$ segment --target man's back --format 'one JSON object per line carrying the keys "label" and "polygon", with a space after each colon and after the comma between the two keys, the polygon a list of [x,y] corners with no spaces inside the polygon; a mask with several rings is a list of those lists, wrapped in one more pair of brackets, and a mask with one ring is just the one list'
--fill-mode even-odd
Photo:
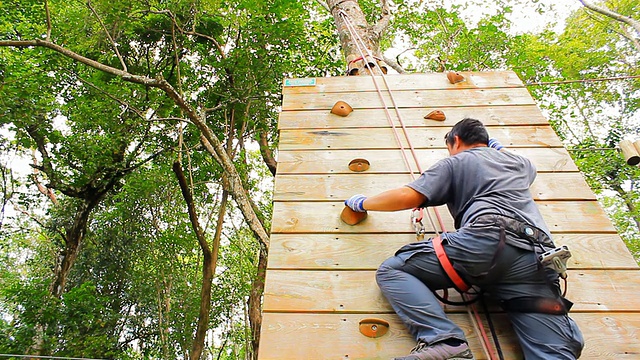
{"label": "man's back", "polygon": [[408,186],[426,195],[427,201],[426,206],[434,206],[446,204],[455,220],[458,229],[482,214],[498,214],[518,219],[535,226],[549,234],[547,227],[531,196],[529,188],[536,175],[536,169],[527,158],[505,151],[499,151],[486,147],[476,147],[442,160],[422,174],[420,178]]}

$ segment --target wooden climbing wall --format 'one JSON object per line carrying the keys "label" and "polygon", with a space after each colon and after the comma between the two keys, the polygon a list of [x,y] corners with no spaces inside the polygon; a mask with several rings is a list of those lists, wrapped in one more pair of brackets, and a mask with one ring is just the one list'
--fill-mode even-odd
{"label": "wooden climbing wall", "polygon": [[[415,241],[409,211],[391,213],[373,212],[358,226],[348,226],[339,219],[344,199],[356,193],[371,195],[406,184],[411,179],[371,76],[286,80],[283,89],[284,100],[279,122],[280,136],[270,251],[264,299],[264,313],[259,359],[387,359],[408,353],[415,343],[377,288],[374,278],[377,266],[404,244]],[[518,77],[512,72],[463,73],[466,81],[451,85],[444,74],[388,75],[386,79],[424,170],[448,154],[442,138],[453,124],[465,117],[478,118],[485,123],[491,136],[499,139],[509,150],[527,157],[537,165],[539,175],[532,187],[532,193],[558,245],[567,244],[574,255],[569,262],[568,298],[575,303],[572,314],[584,333],[586,345],[581,359],[640,359],[640,270],[568,154]],[[498,307],[492,309],[505,359],[522,359],[519,347],[505,316]],[[487,359],[464,307],[446,307],[450,315],[466,332],[476,359]],[[378,318],[390,322],[389,332],[378,338],[367,338],[359,332],[359,322],[366,318]],[[345,101],[355,109],[348,117],[342,117],[329,113],[338,100]],[[355,158],[365,158],[372,164],[366,172],[350,172],[348,163]],[[444,122],[425,120],[424,116],[432,110],[443,110],[448,118]],[[448,229],[453,229],[452,221],[445,207],[439,209]],[[384,91],[386,105],[393,106],[388,93]],[[386,90],[383,78],[377,77],[378,86]],[[397,117],[393,107],[389,112],[398,127]]]}

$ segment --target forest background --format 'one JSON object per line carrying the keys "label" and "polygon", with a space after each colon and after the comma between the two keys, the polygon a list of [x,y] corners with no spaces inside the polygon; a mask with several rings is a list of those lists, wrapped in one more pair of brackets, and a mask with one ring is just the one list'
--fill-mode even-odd
{"label": "forest background", "polygon": [[[346,65],[329,6],[319,0],[218,0],[68,1],[0,0],[0,289],[0,353],[115,359],[252,359],[256,356],[260,322],[260,304],[269,244],[273,175],[277,169],[277,124],[283,77],[345,76]],[[639,168],[626,165],[616,148],[621,139],[638,140],[640,127],[640,4],[632,0],[582,1],[498,0],[488,7],[485,1],[358,1],[371,25],[388,18],[379,45],[389,66],[400,72],[513,70],[520,76],[564,143],[636,259],[640,259]]]}

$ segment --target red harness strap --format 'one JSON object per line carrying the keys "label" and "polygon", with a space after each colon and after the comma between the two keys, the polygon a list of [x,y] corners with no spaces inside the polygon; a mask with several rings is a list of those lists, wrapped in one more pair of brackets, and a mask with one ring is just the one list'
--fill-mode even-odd
{"label": "red harness strap", "polygon": [[462,279],[454,268],[444,250],[440,236],[438,236],[432,239],[433,246],[441,266],[447,275],[453,283],[457,290],[462,293],[468,291],[471,287]]}

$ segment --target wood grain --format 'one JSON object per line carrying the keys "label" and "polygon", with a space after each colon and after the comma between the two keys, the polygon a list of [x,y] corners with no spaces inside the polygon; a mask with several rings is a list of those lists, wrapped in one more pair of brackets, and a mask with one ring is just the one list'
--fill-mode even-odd
{"label": "wood grain", "polygon": [[[351,160],[359,158],[367,159],[372,165],[366,173],[386,174],[391,173],[409,173],[405,164],[402,151],[398,150],[367,150],[351,149],[353,150],[297,151],[282,150],[277,153],[278,162],[277,175],[290,174],[353,174],[348,165]],[[563,148],[516,148],[509,150],[531,159],[539,172],[556,172],[579,171],[567,151]],[[443,149],[428,150],[419,148],[416,153],[421,169],[425,170],[441,159],[449,156],[447,150]],[[406,156],[414,173],[419,174],[411,153],[407,151]]]}
{"label": "wood grain", "polygon": [[[375,313],[393,313],[392,309],[380,291],[375,280],[375,271],[320,271],[298,270],[268,270],[266,281],[263,310],[271,312],[318,312]],[[635,284],[640,283],[640,269],[633,270],[577,270],[568,272],[568,287],[567,298],[574,302],[572,312],[609,312],[634,311],[640,307],[640,299],[637,295],[637,288]],[[466,311],[464,307],[448,306],[446,311],[461,312]]]}
{"label": "wood grain", "polygon": [[387,75],[384,79],[380,76],[376,76],[374,81],[370,76],[364,77],[321,77],[315,78],[316,86],[283,86],[283,94],[318,93],[347,92],[376,91],[376,82],[381,90],[385,91],[389,88],[393,91],[398,90],[448,89],[479,88],[522,87],[522,82],[514,72],[508,71],[499,71],[497,72],[459,72],[465,77],[465,81],[455,84],[451,84],[444,73],[411,74],[397,75]]}
{"label": "wood grain", "polygon": [[[265,313],[262,328],[259,359],[298,359],[319,360],[388,359],[395,356],[406,355],[416,343],[396,316],[389,314],[297,314]],[[580,360],[637,360],[640,355],[640,313],[611,313],[607,314],[577,313],[570,315],[578,324],[584,336],[586,345]],[[505,359],[518,360],[523,358],[517,341],[504,314],[491,317],[495,324]],[[359,333],[358,328],[359,321],[369,317],[382,318],[390,323],[389,333],[379,338],[368,338]],[[482,352],[479,340],[471,325],[467,315],[453,313],[450,318],[464,330],[477,360],[488,359]]]}
{"label": "wood grain", "polygon": [[[439,127],[435,128],[424,128],[406,128],[406,136],[402,129],[398,128],[394,129],[390,128],[348,129],[319,130],[315,129],[303,130],[281,130],[279,145],[280,150],[307,150],[352,149],[395,149],[404,148],[409,149],[412,145],[415,149],[434,148],[446,148],[444,136],[449,132],[450,128]],[[496,137],[506,147],[511,149],[517,147],[561,147],[562,144],[550,125],[539,126],[487,127],[490,137]],[[411,144],[407,140],[407,135]]]}
{"label": "wood grain", "polygon": [[[468,117],[480,120],[487,126],[493,126],[530,125],[534,126],[549,125],[548,121],[535,105],[515,105],[511,106],[493,106],[420,108],[403,108],[399,110],[399,116],[393,108],[388,112],[395,126],[401,127],[400,119],[406,127],[417,127],[421,126],[449,128],[462,119]],[[279,130],[302,129],[325,129],[330,128],[334,129],[351,128],[386,128],[391,126],[386,113],[383,109],[358,109],[347,117],[343,117],[333,114],[328,110],[284,111],[280,113],[278,126]],[[446,120],[440,121],[424,119],[424,116],[434,110],[442,110],[446,116]]]}
{"label": "wood grain", "polygon": [[[403,108],[414,107],[427,108],[436,108],[446,106],[455,106],[459,107],[476,106],[530,105],[536,104],[526,88],[498,88],[494,89],[457,89],[448,91],[434,90],[401,90],[392,92],[396,106]],[[283,94],[282,111],[297,110],[308,110],[321,109],[330,110],[337,101],[345,101],[355,110],[361,109],[382,108],[386,107],[393,109],[394,102],[388,93],[382,93],[382,99],[377,92],[347,92],[343,93],[335,93]]]}
{"label": "wood grain", "polygon": [[[274,201],[317,201],[346,199],[357,193],[364,193],[372,195],[394,188],[402,186],[412,181],[411,177],[407,174],[388,174],[384,175],[364,173],[360,174],[352,173],[353,174],[331,175],[282,175],[277,178],[275,184]],[[539,173],[531,188],[531,193],[535,200],[595,200],[596,198],[584,179],[581,173],[575,172],[565,173]]]}
{"label": "wood grain", "polygon": [[[389,212],[370,212],[366,220],[355,226],[346,225],[338,217],[344,206],[343,201],[338,202],[278,202],[274,203],[272,233],[413,233],[414,229],[411,224],[409,211]],[[561,233],[615,233],[615,229],[602,209],[596,201],[539,201],[537,204],[545,221],[552,232]],[[439,211],[444,221],[446,229],[453,229],[453,222],[445,207],[438,207]]]}
{"label": "wood grain", "polygon": [[[408,211],[392,213],[370,212],[367,219],[359,225],[349,226],[339,221],[344,199],[356,193],[372,194],[405,184],[448,154],[442,138],[453,124],[465,117],[478,118],[488,127],[490,135],[497,138],[512,151],[530,159],[537,167],[538,177],[530,190],[558,245],[568,245],[573,255],[569,262],[569,298],[576,303],[572,315],[581,328],[587,344],[580,359],[640,359],[640,299],[637,295],[640,269],[586,184],[581,174],[516,74],[511,71],[464,73],[466,81],[450,85],[444,73],[400,75],[375,78],[383,94],[381,100],[372,77],[315,78],[316,86],[283,87],[283,105],[278,124],[280,132],[271,239],[259,359],[387,359],[407,353],[416,343],[381,295],[374,279],[376,267],[405,243],[416,241]],[[492,305],[498,335],[506,359],[522,359],[521,351],[504,313]],[[487,359],[465,310],[448,306],[449,316],[465,330],[476,359]],[[369,317],[383,318],[391,323],[390,331],[381,338],[371,339],[358,333],[358,321]],[[415,164],[408,150],[404,159],[384,109],[385,104],[394,125],[399,127],[401,118],[415,147],[419,165]],[[340,117],[328,111],[338,100],[346,101],[355,109],[348,117]],[[348,167],[350,161],[357,158],[367,159],[371,166],[366,172],[354,173]],[[446,121],[425,120],[424,116],[432,110],[442,110],[447,116]],[[447,208],[439,207],[447,229],[454,228]],[[391,89],[400,115],[395,110],[387,87]]]}
{"label": "wood grain", "polygon": [[[268,268],[273,269],[349,270],[359,269],[366,270],[375,270],[387,258],[391,256],[403,245],[416,241],[415,234],[272,234]],[[572,270],[583,269],[628,269],[639,268],[630,252],[617,234],[552,234],[557,246],[567,245],[572,254],[567,266]],[[432,237],[427,234],[426,238]]]}

